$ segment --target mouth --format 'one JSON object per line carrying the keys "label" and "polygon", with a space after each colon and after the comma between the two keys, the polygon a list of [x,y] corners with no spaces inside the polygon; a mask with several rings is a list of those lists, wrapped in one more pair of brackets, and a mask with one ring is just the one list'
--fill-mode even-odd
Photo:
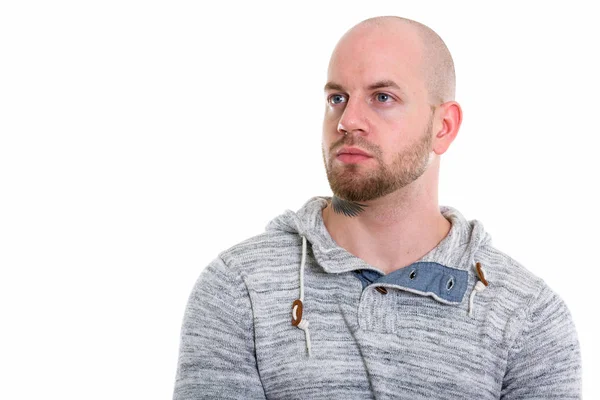
{"label": "mouth", "polygon": [[337,153],[337,156],[344,154],[356,155],[360,155],[368,157],[372,157],[369,154],[361,149],[353,147],[343,147],[345,148],[341,148]]}
{"label": "mouth", "polygon": [[342,162],[347,163],[357,163],[365,161],[373,157],[369,155],[369,154],[360,149],[356,148],[341,148],[337,153],[336,158]]}

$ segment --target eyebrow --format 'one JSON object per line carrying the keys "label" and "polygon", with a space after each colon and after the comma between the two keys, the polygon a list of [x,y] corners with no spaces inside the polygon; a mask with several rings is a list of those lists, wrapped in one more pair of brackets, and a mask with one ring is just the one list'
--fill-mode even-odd
{"label": "eyebrow", "polygon": [[333,90],[343,91],[344,90],[342,86],[339,84],[332,82],[327,82],[324,88],[324,91]]}
{"label": "eyebrow", "polygon": [[401,89],[398,84],[391,80],[381,80],[383,81],[378,81],[368,87],[369,90],[373,90],[388,87],[392,87],[401,90]]}
{"label": "eyebrow", "polygon": [[[368,90],[372,90],[384,88],[389,87],[399,90],[404,93],[403,89],[397,84],[391,80],[381,80],[372,84],[367,87]],[[324,88],[324,91],[333,90],[344,91],[343,86],[334,82],[327,82]]]}

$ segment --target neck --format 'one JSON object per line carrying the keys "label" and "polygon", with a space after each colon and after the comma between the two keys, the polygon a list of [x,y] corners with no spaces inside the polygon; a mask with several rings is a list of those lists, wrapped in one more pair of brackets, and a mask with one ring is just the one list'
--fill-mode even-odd
{"label": "neck", "polygon": [[451,223],[440,213],[437,196],[437,184],[430,190],[426,190],[417,180],[404,188],[376,200],[361,202],[367,205],[357,216],[349,216],[333,212],[330,202],[323,210],[323,220],[329,233],[337,244],[374,267],[387,274],[417,261],[434,248],[449,232]]}

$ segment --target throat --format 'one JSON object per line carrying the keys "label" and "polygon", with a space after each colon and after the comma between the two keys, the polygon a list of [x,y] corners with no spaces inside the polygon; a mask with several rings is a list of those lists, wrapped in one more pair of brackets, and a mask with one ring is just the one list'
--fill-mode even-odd
{"label": "throat", "polygon": [[336,212],[333,199],[330,205],[323,210],[323,221],[326,229],[336,244],[367,263],[387,274],[418,261],[435,248],[449,233],[451,226],[450,221],[440,214],[432,216],[412,216],[399,223],[388,225],[377,225],[366,224],[361,218],[345,218],[343,213]]}
{"label": "throat", "polygon": [[331,202],[333,211],[338,214],[342,214],[349,217],[354,217],[361,213],[367,205],[356,202],[351,201],[342,199],[334,195]]}

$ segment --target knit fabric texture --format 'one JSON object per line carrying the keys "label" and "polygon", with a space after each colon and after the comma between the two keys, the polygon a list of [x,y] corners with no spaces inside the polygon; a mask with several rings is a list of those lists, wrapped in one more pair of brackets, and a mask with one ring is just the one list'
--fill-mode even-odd
{"label": "knit fabric texture", "polygon": [[[478,220],[467,221],[455,208],[441,206],[440,211],[452,224],[449,234],[433,249],[393,279],[336,244],[323,224],[322,211],[330,197],[313,197],[296,212],[287,211],[270,222],[263,233],[248,239],[220,253],[201,273],[189,298],[182,327],[174,399],[429,399],[581,399],[581,363],[578,337],[569,311],[563,300],[542,280],[491,244],[491,238]],[[476,269],[478,263],[485,274],[486,287]],[[292,317],[303,322],[300,326],[292,326]],[[302,297],[302,308],[291,305]]]}

